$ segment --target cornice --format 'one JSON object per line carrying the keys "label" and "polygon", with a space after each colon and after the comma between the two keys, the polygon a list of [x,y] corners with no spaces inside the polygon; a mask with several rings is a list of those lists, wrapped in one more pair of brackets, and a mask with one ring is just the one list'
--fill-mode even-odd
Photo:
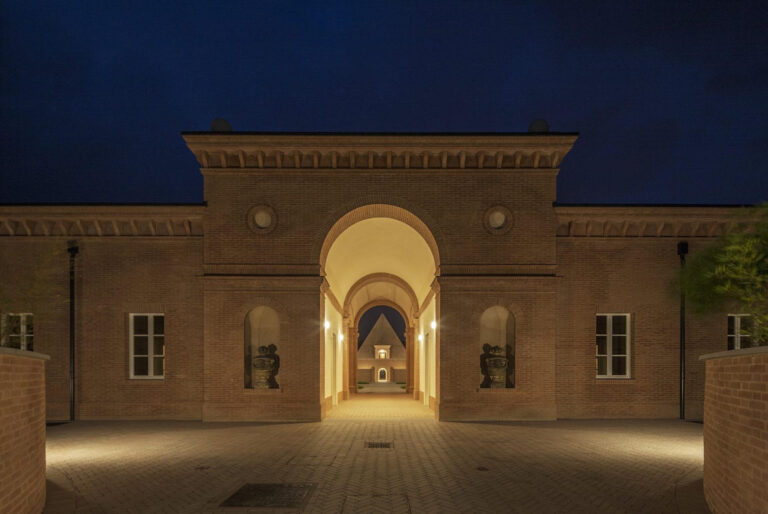
{"label": "cornice", "polygon": [[362,135],[340,134],[270,134],[248,133],[184,133],[183,138],[205,172],[224,172],[231,170],[352,169],[367,170],[449,169],[453,170],[476,169],[511,169],[556,170],[576,140],[576,134],[477,134],[473,135],[425,134],[374,134]]}
{"label": "cornice", "polygon": [[204,206],[105,206],[0,206],[0,237],[202,237]]}
{"label": "cornice", "polygon": [[589,237],[620,238],[654,237],[659,238],[713,238],[721,236],[734,228],[738,224],[749,220],[742,208],[727,206],[722,207],[712,206],[554,206],[558,221],[557,236],[577,238]]}

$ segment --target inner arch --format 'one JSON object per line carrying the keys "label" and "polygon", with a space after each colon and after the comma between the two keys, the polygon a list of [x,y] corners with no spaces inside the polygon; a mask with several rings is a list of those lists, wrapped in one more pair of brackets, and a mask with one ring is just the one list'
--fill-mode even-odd
{"label": "inner arch", "polygon": [[372,217],[354,223],[336,236],[329,249],[323,267],[331,292],[339,299],[345,298],[356,283],[367,276],[377,274],[387,274],[401,277],[411,288],[415,294],[418,303],[423,302],[429,293],[432,283],[437,272],[437,258],[424,236],[411,226],[397,219],[381,217]]}

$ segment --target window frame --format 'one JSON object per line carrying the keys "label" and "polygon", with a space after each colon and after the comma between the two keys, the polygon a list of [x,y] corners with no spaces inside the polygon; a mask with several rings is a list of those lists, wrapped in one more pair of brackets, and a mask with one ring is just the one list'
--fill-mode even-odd
{"label": "window frame", "polygon": [[[742,337],[748,337],[750,340],[750,346],[745,348],[752,348],[752,334],[747,332],[742,335],[741,318],[751,318],[751,314],[743,313],[727,313],[727,319],[733,317],[734,319],[734,332],[732,335],[728,330],[728,324],[726,324],[726,349],[729,351],[743,349],[741,342]],[[734,348],[728,348],[728,340],[730,337],[734,337]]]}
{"label": "window frame", "polygon": [[[165,313],[129,313],[129,379],[146,380],[165,380],[166,364],[165,325]],[[148,362],[147,367],[147,375],[135,375],[135,342],[134,335],[135,327],[134,320],[136,316],[147,316],[147,358]],[[163,317],[163,352],[162,356],[154,354],[154,317]],[[163,357],[163,375],[154,375],[154,359],[157,357]]]}
{"label": "window frame", "polygon": [[[600,312],[595,314],[594,320],[595,324],[594,334],[595,340],[595,352],[594,356],[596,368],[595,375],[595,379],[617,379],[624,380],[633,378],[632,375],[632,317],[631,313],[621,312]],[[613,316],[623,316],[626,321],[626,334],[616,334],[626,336],[626,353],[616,355],[626,357],[626,373],[622,375],[613,374],[613,347],[612,343],[613,333]],[[597,354],[597,343],[596,338],[601,335],[606,337],[606,354]],[[606,316],[606,333],[602,334],[597,333],[596,323],[599,316]],[[598,374],[597,365],[597,360],[598,356],[604,356],[606,359],[606,374],[602,375]]]}
{"label": "window frame", "polygon": [[[2,340],[0,346],[8,348],[16,349],[16,348],[8,345],[8,339],[12,334],[6,332],[8,325],[8,318],[12,316],[18,316],[20,330],[18,335],[20,343],[18,349],[22,351],[34,351],[34,341],[35,337],[34,324],[34,313],[28,312],[9,312],[0,314],[0,322],[2,325],[0,328],[0,334],[2,334]],[[32,317],[32,332],[28,334],[26,331],[27,324],[24,320],[28,317]],[[32,348],[28,350],[27,345],[28,338],[31,338],[32,342]]]}

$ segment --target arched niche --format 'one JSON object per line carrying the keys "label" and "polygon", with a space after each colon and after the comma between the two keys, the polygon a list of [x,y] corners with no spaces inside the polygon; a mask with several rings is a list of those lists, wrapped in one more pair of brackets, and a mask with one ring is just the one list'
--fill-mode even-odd
{"label": "arched niche", "polygon": [[378,382],[388,382],[387,371],[385,368],[380,368],[378,372]]}
{"label": "arched niche", "polygon": [[497,305],[485,310],[482,314],[480,320],[480,343],[483,348],[484,355],[487,355],[486,347],[499,347],[503,349],[503,354],[507,359],[507,364],[506,387],[510,388],[515,386],[515,317],[505,307]]}
{"label": "arched niche", "polygon": [[266,306],[257,306],[247,313],[245,320],[244,333],[244,383],[246,388],[253,388],[252,373],[252,367],[253,357],[258,355],[258,351],[259,347],[272,345],[279,346],[280,338],[280,327],[278,314],[273,308]]}

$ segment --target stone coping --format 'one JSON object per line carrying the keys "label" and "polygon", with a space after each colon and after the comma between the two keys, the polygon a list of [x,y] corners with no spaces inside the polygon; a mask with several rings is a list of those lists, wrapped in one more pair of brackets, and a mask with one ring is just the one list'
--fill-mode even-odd
{"label": "stone coping", "polygon": [[248,388],[244,388],[245,394],[278,394],[283,392],[283,388],[272,388],[264,389]]}
{"label": "stone coping", "polygon": [[705,360],[730,357],[738,357],[759,354],[768,354],[768,346],[758,346],[760,347],[755,347],[736,350],[731,350],[713,353],[706,354],[699,356],[699,360]]}
{"label": "stone coping", "polygon": [[35,359],[46,360],[50,360],[50,355],[44,354],[38,352],[22,350],[6,347],[0,347],[0,355],[9,355],[19,357],[23,357]]}

